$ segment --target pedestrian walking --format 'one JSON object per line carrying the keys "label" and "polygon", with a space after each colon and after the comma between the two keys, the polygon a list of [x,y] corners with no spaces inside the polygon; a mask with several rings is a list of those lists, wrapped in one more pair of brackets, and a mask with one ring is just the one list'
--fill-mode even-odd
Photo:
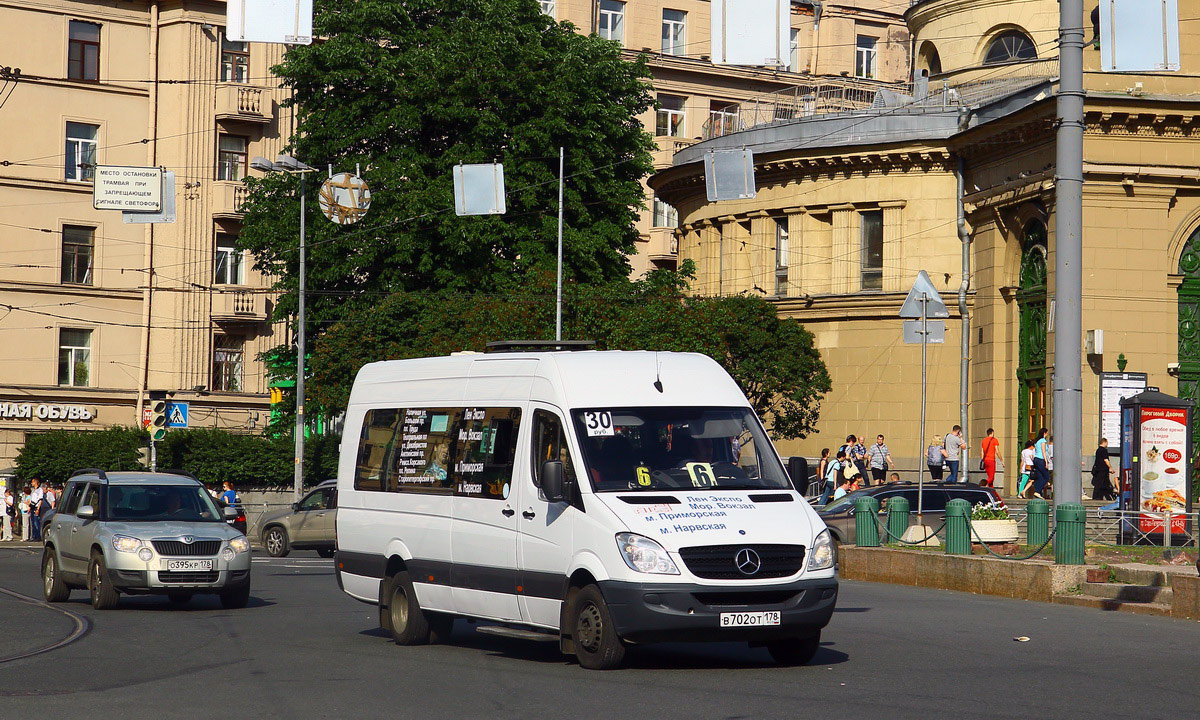
{"label": "pedestrian walking", "polygon": [[962,436],[961,426],[954,425],[950,434],[945,437],[945,454],[946,464],[949,469],[948,483],[965,482],[959,479],[959,469],[962,448],[964,444]]}
{"label": "pedestrian walking", "polygon": [[876,443],[866,450],[873,483],[882,485],[885,481],[887,470],[894,466],[889,449],[885,442],[885,437],[881,434],[876,437]]}
{"label": "pedestrian walking", "polygon": [[844,450],[839,449],[835,459],[827,464],[823,492],[817,504],[824,505],[830,501],[832,495],[835,490],[839,480],[845,476],[842,470],[843,466],[846,462],[846,454]]}
{"label": "pedestrian walking", "polygon": [[41,507],[44,496],[44,491],[38,478],[31,479],[31,489],[29,501],[30,505],[29,517],[30,519],[30,539],[36,542],[41,540],[41,516],[42,512]]}
{"label": "pedestrian walking", "polygon": [[18,507],[20,512],[21,520],[21,529],[22,541],[29,541],[31,538],[30,503],[31,487],[27,485],[23,487]]}
{"label": "pedestrian walking", "polygon": [[822,448],[818,465],[815,475],[816,482],[819,488],[823,491],[826,471],[828,465],[830,461],[830,448]]}
{"label": "pedestrian walking", "polygon": [[866,484],[866,478],[868,474],[867,459],[867,449],[863,442],[866,436],[855,436],[853,451],[850,456],[859,474],[863,475],[863,484]]}
{"label": "pedestrian walking", "polygon": [[939,435],[934,435],[931,439],[926,452],[926,461],[929,469],[931,480],[938,481],[942,480],[945,461],[945,449],[943,445],[943,438]]}
{"label": "pedestrian walking", "polygon": [[982,442],[981,463],[981,468],[985,473],[985,479],[982,484],[988,487],[994,487],[997,464],[1001,460],[998,452],[999,442],[994,435],[994,429],[989,427],[986,432],[986,435]]}
{"label": "pedestrian walking", "polygon": [[1092,470],[1092,477],[1091,484],[1093,488],[1093,499],[1110,501],[1116,499],[1115,487],[1112,482],[1112,477],[1116,475],[1116,471],[1111,464],[1107,447],[1109,441],[1105,438],[1100,438]]}
{"label": "pedestrian walking", "polygon": [[5,541],[13,541],[13,523],[16,513],[16,503],[13,492],[11,488],[6,488],[4,492],[3,497],[2,517],[0,521],[0,540]]}
{"label": "pedestrian walking", "polygon": [[1034,440],[1027,440],[1025,443],[1020,455],[1020,476],[1017,494],[1021,497],[1027,498],[1031,496],[1034,470],[1033,463],[1035,450],[1034,449]]}
{"label": "pedestrian walking", "polygon": [[1049,455],[1047,450],[1048,442],[1047,438],[1049,430],[1043,427],[1039,430],[1038,437],[1034,444],[1033,469],[1033,496],[1044,499],[1042,493],[1050,480],[1050,474],[1047,459]]}
{"label": "pedestrian walking", "polygon": [[236,505],[238,501],[236,492],[234,489],[233,483],[229,481],[225,481],[223,484],[224,491],[222,492],[220,497],[227,505],[232,506]]}

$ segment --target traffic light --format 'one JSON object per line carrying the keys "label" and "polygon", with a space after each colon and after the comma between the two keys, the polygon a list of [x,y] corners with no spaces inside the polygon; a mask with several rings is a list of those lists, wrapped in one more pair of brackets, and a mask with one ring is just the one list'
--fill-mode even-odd
{"label": "traffic light", "polygon": [[167,415],[168,409],[166,400],[159,399],[155,399],[151,401],[151,413],[150,432],[152,441],[160,441],[164,439],[167,432]]}

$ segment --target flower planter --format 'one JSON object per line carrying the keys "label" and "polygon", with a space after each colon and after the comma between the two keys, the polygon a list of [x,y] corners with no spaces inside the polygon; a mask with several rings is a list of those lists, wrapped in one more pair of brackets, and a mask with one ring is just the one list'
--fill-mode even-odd
{"label": "flower planter", "polygon": [[996,543],[1012,543],[1018,539],[1018,526],[1016,521],[1012,519],[1004,519],[1000,520],[972,520],[970,524],[972,529],[971,542]]}

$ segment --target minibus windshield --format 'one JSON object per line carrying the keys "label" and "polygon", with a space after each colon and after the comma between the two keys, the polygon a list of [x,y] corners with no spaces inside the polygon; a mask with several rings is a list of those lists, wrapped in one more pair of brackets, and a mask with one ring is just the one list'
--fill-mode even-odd
{"label": "minibus windshield", "polygon": [[749,408],[688,407],[581,408],[572,413],[576,432],[583,450],[586,474],[596,492],[684,490],[697,491],[788,489],[793,488],[760,424]]}

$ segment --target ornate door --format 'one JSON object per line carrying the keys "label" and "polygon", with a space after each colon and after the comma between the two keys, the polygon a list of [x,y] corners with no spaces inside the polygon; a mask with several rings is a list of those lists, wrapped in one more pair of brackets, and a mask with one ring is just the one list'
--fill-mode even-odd
{"label": "ornate door", "polygon": [[1022,446],[1025,440],[1035,437],[1039,429],[1046,426],[1046,342],[1048,311],[1046,301],[1047,270],[1046,263],[1046,228],[1040,221],[1032,220],[1024,227],[1022,242],[1022,260],[1020,274],[1020,288],[1017,294],[1019,313],[1019,347],[1017,373],[1018,391],[1017,445]]}
{"label": "ornate door", "polygon": [[[1200,228],[1189,237],[1185,244],[1179,260],[1179,273],[1184,277],[1178,292],[1178,359],[1180,367],[1178,381],[1178,396],[1195,401],[1200,400]],[[1196,434],[1200,426],[1200,412],[1193,413],[1193,437],[1200,437]]]}

